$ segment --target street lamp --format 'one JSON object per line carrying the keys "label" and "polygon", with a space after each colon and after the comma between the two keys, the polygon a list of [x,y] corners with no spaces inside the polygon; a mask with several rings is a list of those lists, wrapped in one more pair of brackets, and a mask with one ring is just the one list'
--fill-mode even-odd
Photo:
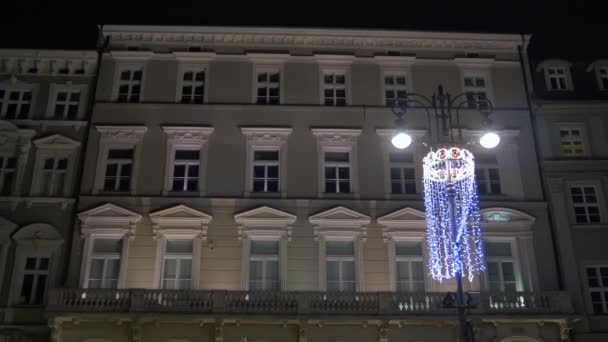
{"label": "street lamp", "polygon": [[[404,117],[409,109],[423,109],[426,113],[430,140],[424,144],[431,149],[423,159],[424,200],[427,224],[427,241],[429,252],[429,270],[432,277],[439,281],[456,278],[456,307],[458,311],[460,342],[469,341],[466,320],[466,308],[462,281],[465,274],[471,282],[475,274],[485,270],[482,247],[479,210],[473,153],[465,148],[460,123],[460,109],[477,109],[483,116],[482,124],[484,131],[479,140],[479,144],[486,149],[495,148],[500,142],[500,136],[491,129],[492,124],[489,116],[493,109],[492,103],[482,94],[470,93],[463,93],[452,98],[449,93],[444,93],[441,84],[436,94],[429,98],[419,94],[409,93],[395,100],[392,110],[397,117],[395,123],[397,130],[391,141],[396,148],[403,149],[411,145],[412,139],[405,131],[405,122]],[[434,119],[434,128],[430,123]]]}

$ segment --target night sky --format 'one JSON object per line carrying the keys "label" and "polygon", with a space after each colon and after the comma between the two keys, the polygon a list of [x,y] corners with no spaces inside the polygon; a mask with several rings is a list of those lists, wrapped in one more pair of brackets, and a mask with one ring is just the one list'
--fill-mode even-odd
{"label": "night sky", "polygon": [[[561,57],[570,59],[589,60],[608,57],[608,18],[606,10],[601,8],[600,1],[477,1],[367,1],[368,5],[358,5],[356,1],[342,2],[327,0],[322,2],[288,1],[256,1],[240,2],[227,0],[209,1],[164,1],[162,5],[152,1],[146,2],[123,0],[65,2],[48,0],[35,2],[22,0],[11,0],[18,7],[4,13],[0,22],[0,48],[50,48],[65,49],[94,48],[97,24],[201,25],[372,28],[409,29],[416,30],[511,33],[532,33],[534,37],[530,49],[530,54],[539,58]],[[18,19],[17,23],[7,23],[10,18]]]}

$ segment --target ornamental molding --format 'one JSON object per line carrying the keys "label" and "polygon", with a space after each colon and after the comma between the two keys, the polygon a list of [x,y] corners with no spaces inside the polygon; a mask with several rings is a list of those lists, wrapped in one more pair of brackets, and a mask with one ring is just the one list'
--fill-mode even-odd
{"label": "ornamental molding", "polygon": [[246,56],[254,63],[263,65],[266,64],[273,65],[282,64],[286,62],[290,58],[290,54],[276,53],[247,53]]}
{"label": "ornamental molding", "polygon": [[491,207],[480,210],[479,214],[481,218],[480,222],[483,228],[498,228],[517,227],[526,228],[530,231],[536,220],[536,218],[524,212],[510,208],[502,207]]}
{"label": "ornamental molding", "polygon": [[562,59],[550,59],[542,61],[537,65],[535,71],[538,72],[547,68],[548,67],[559,67],[570,68],[572,65],[572,63],[566,60]]}
{"label": "ornamental molding", "polygon": [[495,61],[493,58],[454,58],[454,63],[459,67],[466,70],[473,69],[488,69],[494,65]]}
{"label": "ornamental molding", "polygon": [[293,225],[297,218],[295,215],[273,208],[266,206],[262,206],[257,208],[234,215],[234,219],[237,224],[239,241],[245,236],[250,237],[285,237],[291,242]]}
{"label": "ornamental molding", "polygon": [[370,217],[368,216],[353,210],[342,206],[338,206],[311,216],[308,219],[313,226],[315,240],[318,240],[322,236],[332,236],[333,238],[342,237],[359,237],[365,242],[367,235],[366,227],[371,221]]}
{"label": "ornamental molding", "polygon": [[147,127],[143,126],[94,126],[100,135],[100,139],[103,141],[120,141],[137,142],[142,140],[144,135],[147,131]]}
{"label": "ornamental molding", "polygon": [[176,206],[149,214],[149,217],[152,223],[153,237],[157,238],[160,236],[190,236],[194,238],[199,238],[203,240],[207,239],[208,226],[213,218],[209,215],[191,208],[184,205],[178,205]]}
{"label": "ornamental molding", "polygon": [[214,131],[214,127],[191,127],[169,126],[163,126],[162,128],[166,135],[168,141],[177,142],[187,142],[201,144],[208,142],[210,136]]}
{"label": "ornamental molding", "polygon": [[[375,133],[379,136],[387,138],[391,138],[397,133],[397,129],[392,129],[377,128]],[[412,137],[417,138],[422,138],[426,137],[427,133],[427,130],[422,130],[411,129],[403,131]]]}
{"label": "ornamental molding", "polygon": [[416,60],[416,56],[374,56],[373,59],[375,61],[379,64],[384,67],[396,67],[407,68],[411,66]]}
{"label": "ornamental molding", "polygon": [[107,203],[100,206],[78,214],[77,216],[81,223],[81,233],[82,237],[86,238],[92,235],[126,235],[130,238],[134,238],[136,224],[141,220],[142,216],[129,210],[123,208],[110,203]]}
{"label": "ornamental molding", "polygon": [[355,143],[360,135],[362,131],[361,129],[349,129],[327,128],[312,128],[311,130],[312,134],[316,136],[318,141],[322,143]]}
{"label": "ornamental molding", "polygon": [[93,51],[78,51],[56,50],[24,50],[0,49],[0,73],[16,75],[32,75],[75,76],[94,76],[97,63],[97,54]]}
{"label": "ornamental molding", "polygon": [[241,132],[245,135],[247,142],[256,143],[283,143],[287,141],[288,137],[292,132],[292,128],[264,127],[241,127]]}
{"label": "ornamental molding", "polygon": [[183,46],[202,45],[206,48],[227,47],[293,49],[304,49],[395,50],[447,51],[451,52],[462,51],[504,52],[515,53],[521,42],[520,35],[460,33],[384,30],[313,29],[231,27],[137,26],[109,25],[104,27],[103,34],[110,37],[111,46],[138,45]]}
{"label": "ornamental molding", "polygon": [[54,134],[49,136],[42,138],[34,140],[33,143],[37,148],[42,149],[63,149],[61,150],[70,149],[74,149],[79,148],[81,144],[77,141],[66,137],[59,134]]}
{"label": "ornamental molding", "polygon": [[204,64],[208,63],[218,55],[216,53],[208,52],[180,52],[176,51],[172,53],[174,57],[178,62],[183,63],[200,63]]}

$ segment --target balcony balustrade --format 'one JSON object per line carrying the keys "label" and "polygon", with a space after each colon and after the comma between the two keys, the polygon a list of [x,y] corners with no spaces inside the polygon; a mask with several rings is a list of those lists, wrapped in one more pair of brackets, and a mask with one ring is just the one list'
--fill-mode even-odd
{"label": "balcony balustrade", "polygon": [[[192,314],[227,314],[330,315],[383,315],[396,316],[419,315],[456,315],[456,309],[450,306],[445,293],[371,292],[354,293],[342,292],[239,291],[226,291],[143,289],[79,289],[62,288],[50,290],[46,311],[50,313],[169,313]],[[471,293],[468,297],[471,306],[467,309],[471,315],[515,314],[527,315],[572,314],[573,310],[569,295],[565,292],[516,292],[512,293]]]}

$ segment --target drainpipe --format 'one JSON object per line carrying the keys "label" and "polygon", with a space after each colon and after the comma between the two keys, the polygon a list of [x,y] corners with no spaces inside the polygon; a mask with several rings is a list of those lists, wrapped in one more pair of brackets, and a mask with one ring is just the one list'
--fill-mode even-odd
{"label": "drainpipe", "polygon": [[543,201],[547,204],[547,212],[549,216],[549,220],[548,220],[552,246],[555,254],[557,278],[558,282],[558,288],[561,292],[564,288],[564,284],[563,273],[561,267],[562,264],[559,252],[552,209],[547,196],[545,185],[544,167],[543,162],[542,152],[540,148],[538,134],[538,127],[532,103],[531,94],[529,90],[528,79],[526,71],[527,70],[526,66],[529,66],[527,59],[524,60],[522,49],[526,39],[522,33],[522,44],[518,46],[518,52],[520,64],[522,72],[523,81],[530,120],[534,145],[534,150],[537,161],[537,171],[539,175],[541,184],[541,192]]}
{"label": "drainpipe", "polygon": [[87,108],[85,112],[85,119],[87,123],[81,145],[78,167],[74,181],[74,189],[73,191],[75,199],[73,206],[73,210],[68,227],[67,237],[65,245],[64,266],[61,283],[64,288],[67,285],[70,267],[71,256],[75,238],[74,234],[77,223],[77,212],[79,204],[83,173],[86,159],[85,157],[88,144],[96,95],[97,86],[99,78],[103,54],[108,46],[110,37],[103,37],[103,25],[98,25],[98,38],[96,43],[97,61],[96,70],[91,83],[87,99]]}

